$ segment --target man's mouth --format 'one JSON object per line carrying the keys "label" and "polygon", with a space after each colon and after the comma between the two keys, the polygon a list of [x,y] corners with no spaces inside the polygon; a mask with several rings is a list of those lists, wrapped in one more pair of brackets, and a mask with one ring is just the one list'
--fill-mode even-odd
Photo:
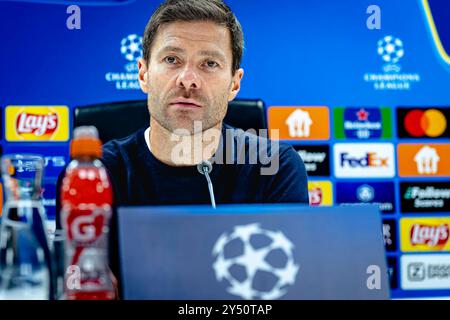
{"label": "man's mouth", "polygon": [[191,99],[174,99],[169,105],[177,108],[199,108],[203,107],[196,101]]}
{"label": "man's mouth", "polygon": [[181,108],[201,108],[201,106],[195,104],[189,103],[171,103],[170,105],[174,107]]}

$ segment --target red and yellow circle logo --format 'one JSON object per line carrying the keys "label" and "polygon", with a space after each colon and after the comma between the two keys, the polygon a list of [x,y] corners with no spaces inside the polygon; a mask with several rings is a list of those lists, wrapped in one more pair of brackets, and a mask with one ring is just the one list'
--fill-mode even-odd
{"label": "red and yellow circle logo", "polygon": [[407,113],[404,120],[405,125],[405,129],[411,136],[416,137],[421,137],[425,136],[433,138],[439,136],[443,134],[447,127],[447,122],[446,118],[442,112],[436,109],[420,110],[422,109],[414,109]]}

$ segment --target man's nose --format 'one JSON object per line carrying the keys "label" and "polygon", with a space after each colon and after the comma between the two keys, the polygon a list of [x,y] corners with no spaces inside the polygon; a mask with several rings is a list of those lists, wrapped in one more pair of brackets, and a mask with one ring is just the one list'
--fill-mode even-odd
{"label": "man's nose", "polygon": [[194,70],[192,66],[186,65],[180,73],[177,79],[177,86],[180,87],[184,88],[187,90],[196,89],[200,89],[201,85],[201,82],[199,77],[195,70]]}

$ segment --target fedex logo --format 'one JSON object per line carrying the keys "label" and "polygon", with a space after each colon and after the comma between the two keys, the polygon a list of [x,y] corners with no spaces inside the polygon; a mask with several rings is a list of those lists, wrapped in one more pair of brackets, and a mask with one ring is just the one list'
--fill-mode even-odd
{"label": "fedex logo", "polygon": [[341,166],[345,166],[346,164],[351,167],[387,167],[388,165],[388,158],[384,158],[380,157],[374,152],[370,152],[368,153],[364,156],[360,158],[356,157],[352,157],[349,153],[345,152],[341,154],[341,158],[340,160]]}
{"label": "fedex logo", "polygon": [[334,168],[336,177],[350,178],[371,177],[393,177],[395,174],[395,169],[394,148],[392,144],[388,143],[369,143],[365,144],[339,143],[334,145]]}

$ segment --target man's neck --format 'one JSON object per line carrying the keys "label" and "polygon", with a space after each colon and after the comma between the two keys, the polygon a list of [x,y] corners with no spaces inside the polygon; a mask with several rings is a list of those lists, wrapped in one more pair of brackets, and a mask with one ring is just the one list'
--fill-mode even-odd
{"label": "man's neck", "polygon": [[207,160],[213,157],[218,148],[221,136],[222,122],[218,123],[215,127],[190,135],[179,135],[172,132],[161,126],[155,119],[151,117],[150,122],[149,140],[152,154],[159,160],[164,163],[171,166],[195,166],[203,160]]}

